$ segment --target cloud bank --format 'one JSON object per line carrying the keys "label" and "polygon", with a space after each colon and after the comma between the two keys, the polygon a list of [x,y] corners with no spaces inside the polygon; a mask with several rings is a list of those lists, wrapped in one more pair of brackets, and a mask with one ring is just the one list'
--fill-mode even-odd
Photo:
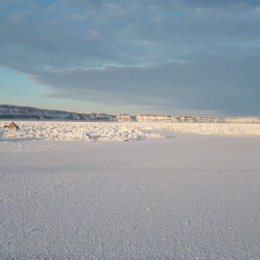
{"label": "cloud bank", "polygon": [[2,0],[0,10],[0,64],[30,75],[38,82],[49,86],[53,92],[48,97],[68,98],[79,100],[94,101],[104,105],[115,104],[127,104],[151,107],[152,112],[163,111],[172,113],[176,110],[213,112],[232,115],[241,114],[260,115],[260,75],[260,1],[248,0],[194,1],[190,0],[178,1],[133,0],[129,1],[114,0],[106,1],[60,0],[54,1],[16,0]]}

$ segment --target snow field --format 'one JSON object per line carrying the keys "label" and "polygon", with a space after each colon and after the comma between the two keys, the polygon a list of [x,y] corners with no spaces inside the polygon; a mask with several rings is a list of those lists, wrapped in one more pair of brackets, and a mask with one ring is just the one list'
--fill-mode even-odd
{"label": "snow field", "polygon": [[260,260],[260,242],[260,166],[259,162],[260,146],[260,137],[238,137],[194,135],[175,135],[170,138],[137,142],[113,142],[109,143],[93,142],[86,145],[82,142],[69,142],[13,140],[0,142],[0,260],[11,259],[18,260],[37,259],[140,260]]}
{"label": "snow field", "polygon": [[[20,130],[5,129],[0,131],[0,137],[2,140],[17,139],[27,139],[34,140],[39,139],[61,141],[102,141],[122,141],[141,140],[147,138],[162,138],[163,136],[158,133],[146,133],[142,131],[140,125],[132,124],[110,123],[92,123],[70,122],[45,122],[21,121],[17,123],[19,124]],[[3,128],[4,125],[8,125],[9,122],[0,122],[0,128]]]}
{"label": "snow field", "polygon": [[0,140],[35,140],[39,139],[61,141],[101,141],[121,141],[140,140],[152,138],[164,138],[163,131],[172,131],[178,133],[208,134],[211,135],[233,135],[237,136],[246,135],[260,135],[260,124],[221,123],[163,123],[159,122],[153,123],[125,123],[85,122],[72,122],[22,121],[18,121],[18,125],[20,126],[20,130],[3,129],[3,126],[9,124],[10,121],[6,122],[2,121],[0,124]]}
{"label": "snow field", "polygon": [[162,130],[173,131],[177,133],[203,134],[210,135],[233,136],[247,136],[245,135],[260,136],[260,124],[255,123],[169,123],[163,124],[159,123],[149,124],[148,123],[143,125],[142,130]]}

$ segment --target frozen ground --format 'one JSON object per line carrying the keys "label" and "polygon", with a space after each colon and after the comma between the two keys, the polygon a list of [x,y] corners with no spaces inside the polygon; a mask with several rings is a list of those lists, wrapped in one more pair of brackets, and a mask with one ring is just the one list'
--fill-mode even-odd
{"label": "frozen ground", "polygon": [[3,130],[4,126],[9,124],[10,120],[5,122],[0,122],[0,139],[17,140],[24,140],[28,139],[33,140],[39,139],[61,141],[86,141],[84,142],[93,141],[120,141],[141,140],[147,138],[160,138],[163,136],[158,133],[140,131],[144,126],[148,127],[148,125],[129,123],[124,124],[122,123],[112,123],[100,122],[96,123],[86,122],[53,122],[41,121],[43,122],[35,121],[23,121],[17,122],[21,130],[17,131],[8,129]]}
{"label": "frozen ground", "polygon": [[21,127],[19,131],[3,129],[4,125],[9,125],[10,121],[2,121],[0,124],[0,140],[24,140],[35,140],[39,139],[61,141],[82,141],[86,142],[93,141],[127,141],[140,140],[154,138],[164,138],[162,132],[172,131],[182,133],[189,133],[219,135],[234,135],[238,136],[245,135],[260,135],[260,124],[251,124],[245,123],[241,124],[237,123],[163,123],[159,122],[153,123],[112,123],[76,122],[71,122],[21,121],[16,122]]}
{"label": "frozen ground", "polygon": [[[146,140],[135,142],[65,142],[37,140],[37,135],[30,135],[29,123],[22,122],[22,134],[18,131],[4,132],[0,141],[0,259],[109,259],[185,260],[202,259],[229,260],[260,259],[260,165],[259,161],[260,147],[260,138],[256,136],[231,136],[178,134],[171,132],[168,126],[164,128],[164,135],[169,138]],[[157,134],[161,128],[146,124],[136,129],[144,134]],[[43,130],[43,139],[53,139],[46,138]],[[129,124],[125,129],[131,129]]]}

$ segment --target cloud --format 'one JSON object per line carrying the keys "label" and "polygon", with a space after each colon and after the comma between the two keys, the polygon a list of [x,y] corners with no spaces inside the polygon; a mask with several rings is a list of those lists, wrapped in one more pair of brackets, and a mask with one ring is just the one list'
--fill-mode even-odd
{"label": "cloud", "polygon": [[[258,61],[255,57],[256,52],[250,54],[251,57],[247,60],[242,57],[224,57],[220,60],[214,59],[207,61],[204,60],[181,63],[168,63],[146,68],[124,67],[120,68],[116,67],[109,67],[105,69],[84,70],[80,69],[55,73],[49,73],[36,75],[37,80],[43,84],[52,85],[54,90],[52,96],[57,97],[71,97],[77,100],[91,100],[105,104],[124,103],[141,105],[157,106],[162,111],[186,110],[217,111],[223,114],[227,113],[236,114],[253,114],[260,109],[259,103],[257,100],[260,94],[259,79],[257,75]],[[248,63],[255,67],[255,69],[248,68]],[[77,87],[73,86],[77,81]],[[240,74],[242,70],[245,74]]]}
{"label": "cloud", "polygon": [[63,98],[72,98],[76,100],[94,100],[103,104],[116,103],[146,104],[158,110],[173,111],[173,109],[215,111],[222,113],[231,113],[260,114],[260,108],[256,99],[259,95],[259,55],[260,41],[259,37],[260,19],[259,14],[256,10],[259,6],[258,1],[233,0],[209,1],[193,1],[189,0],[179,1],[147,1],[121,1],[117,0],[103,1],[60,0],[54,1],[26,1],[4,0],[0,8],[0,49],[1,53],[0,64],[31,75],[36,80],[49,86],[53,92],[52,96]]}
{"label": "cloud", "polygon": [[249,8],[259,6],[260,4],[258,0],[217,0],[219,1],[211,0],[195,0],[197,1],[191,0],[182,0],[181,3],[191,6],[204,7],[211,7],[228,8],[226,7],[233,8],[243,8],[247,7]]}

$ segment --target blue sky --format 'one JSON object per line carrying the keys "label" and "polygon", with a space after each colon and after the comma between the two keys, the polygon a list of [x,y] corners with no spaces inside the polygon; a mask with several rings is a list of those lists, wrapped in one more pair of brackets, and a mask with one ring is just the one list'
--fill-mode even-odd
{"label": "blue sky", "polygon": [[0,6],[0,103],[6,103],[63,109],[84,112],[121,112],[136,113],[143,112],[179,114],[248,115],[260,115],[260,2],[255,0],[157,0],[56,0],[51,1],[41,0],[2,0]]}

